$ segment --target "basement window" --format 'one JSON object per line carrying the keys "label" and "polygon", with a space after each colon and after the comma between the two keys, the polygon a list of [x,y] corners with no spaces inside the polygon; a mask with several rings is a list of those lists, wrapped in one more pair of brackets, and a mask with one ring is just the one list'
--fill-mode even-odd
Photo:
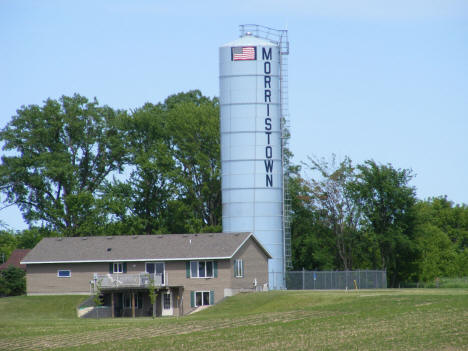
{"label": "basement window", "polygon": [[210,291],[198,291],[194,294],[196,294],[196,306],[210,305],[209,292]]}
{"label": "basement window", "polygon": [[214,290],[210,290],[212,291],[191,291],[190,293],[191,307],[193,308],[201,306],[209,305],[213,305],[215,300],[214,297]]}
{"label": "basement window", "polygon": [[71,277],[71,270],[58,270],[57,273],[57,277],[63,278],[67,278]]}

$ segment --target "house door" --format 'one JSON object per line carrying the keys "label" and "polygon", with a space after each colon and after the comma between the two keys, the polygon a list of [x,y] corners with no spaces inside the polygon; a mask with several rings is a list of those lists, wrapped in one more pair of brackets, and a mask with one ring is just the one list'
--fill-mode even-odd
{"label": "house door", "polygon": [[162,306],[162,316],[169,316],[173,315],[173,297],[170,290],[166,291],[165,290],[162,294],[162,300],[161,298]]}
{"label": "house door", "polygon": [[123,294],[119,293],[114,293],[114,313],[115,317],[122,317],[123,307]]}

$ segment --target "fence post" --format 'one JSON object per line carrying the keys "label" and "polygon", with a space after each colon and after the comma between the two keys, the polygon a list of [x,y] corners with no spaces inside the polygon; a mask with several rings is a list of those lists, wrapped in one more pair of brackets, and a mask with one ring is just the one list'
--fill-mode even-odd
{"label": "fence post", "polygon": [[302,275],[302,290],[305,290],[305,269],[303,266]]}

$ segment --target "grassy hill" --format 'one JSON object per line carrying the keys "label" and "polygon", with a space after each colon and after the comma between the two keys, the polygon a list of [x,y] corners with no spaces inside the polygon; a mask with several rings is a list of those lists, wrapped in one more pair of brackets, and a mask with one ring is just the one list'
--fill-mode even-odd
{"label": "grassy hill", "polygon": [[243,294],[227,299],[218,305],[191,316],[176,318],[161,318],[153,320],[149,318],[123,319],[80,320],[75,317],[75,307],[82,300],[83,296],[53,296],[0,298],[0,350],[44,350],[48,349],[77,350],[280,350],[468,350],[468,289],[446,289],[390,290],[376,291],[325,291],[296,291]]}

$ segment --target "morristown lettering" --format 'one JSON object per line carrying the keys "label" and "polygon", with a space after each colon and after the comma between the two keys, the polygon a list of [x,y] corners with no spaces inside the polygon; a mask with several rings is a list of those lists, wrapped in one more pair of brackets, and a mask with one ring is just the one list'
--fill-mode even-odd
{"label": "morristown lettering", "polygon": [[265,159],[264,161],[266,174],[265,183],[266,187],[273,187],[273,167],[274,163],[273,156],[273,150],[271,144],[272,124],[272,120],[270,116],[270,105],[272,96],[271,83],[272,78],[271,73],[272,47],[270,47],[267,52],[266,48],[262,48],[262,59],[264,62],[264,101],[266,104],[266,117],[264,121],[265,123],[264,127],[265,131],[266,140],[265,153]]}

